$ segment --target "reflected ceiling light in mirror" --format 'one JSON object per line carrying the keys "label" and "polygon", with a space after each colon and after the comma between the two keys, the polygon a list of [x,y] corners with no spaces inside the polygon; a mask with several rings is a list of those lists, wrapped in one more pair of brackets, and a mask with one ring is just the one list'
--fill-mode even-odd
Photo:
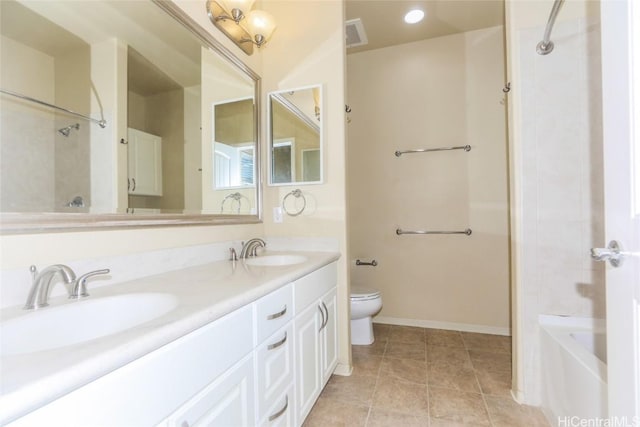
{"label": "reflected ceiling light in mirror", "polygon": [[422,21],[425,15],[424,11],[423,11],[419,9],[415,9],[410,11],[405,15],[404,20],[406,23],[410,24],[414,24],[419,22]]}
{"label": "reflected ceiling light in mirror", "polygon": [[269,13],[261,10],[251,10],[255,0],[208,0],[206,6],[208,15],[212,23],[228,37],[249,56],[253,53],[253,45],[260,47],[264,45],[271,37],[276,27],[275,21]]}

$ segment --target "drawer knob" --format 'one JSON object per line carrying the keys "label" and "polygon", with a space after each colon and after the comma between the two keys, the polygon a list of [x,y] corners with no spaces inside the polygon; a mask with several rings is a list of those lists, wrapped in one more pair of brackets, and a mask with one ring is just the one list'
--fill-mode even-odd
{"label": "drawer knob", "polygon": [[281,311],[267,316],[267,320],[272,320],[276,319],[285,315],[287,311],[287,307],[285,303],[284,309]]}
{"label": "drawer knob", "polygon": [[275,420],[284,414],[288,407],[288,395],[286,395],[285,398],[285,403],[282,409],[270,416],[269,415],[268,421],[270,422]]}
{"label": "drawer knob", "polygon": [[270,344],[267,347],[268,350],[273,350],[281,346],[285,343],[287,339],[287,334],[285,330],[284,338],[276,343]]}

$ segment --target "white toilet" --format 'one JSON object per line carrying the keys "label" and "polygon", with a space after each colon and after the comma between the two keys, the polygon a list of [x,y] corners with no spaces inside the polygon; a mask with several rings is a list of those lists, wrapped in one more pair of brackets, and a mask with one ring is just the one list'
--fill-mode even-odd
{"label": "white toilet", "polygon": [[380,291],[370,288],[356,286],[352,286],[351,291],[351,344],[356,345],[371,345],[374,341],[374,337],[372,323],[372,317],[379,312],[382,307],[382,301]]}

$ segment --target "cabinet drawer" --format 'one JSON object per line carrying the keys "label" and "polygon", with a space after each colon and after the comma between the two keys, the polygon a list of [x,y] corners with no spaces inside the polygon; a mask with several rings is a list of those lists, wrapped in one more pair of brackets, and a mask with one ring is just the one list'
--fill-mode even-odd
{"label": "cabinet drawer", "polygon": [[337,284],[337,264],[334,262],[326,266],[299,279],[294,282],[294,288],[295,310],[296,314],[300,313],[313,302],[317,301],[320,297],[326,293]]}
{"label": "cabinet drawer", "polygon": [[286,327],[278,331],[266,340],[256,350],[256,360],[258,419],[261,419],[268,414],[271,407],[275,404],[285,390],[293,384],[294,371],[293,362],[293,327],[291,321]]}
{"label": "cabinet drawer", "polygon": [[292,285],[289,284],[265,296],[256,302],[254,306],[255,307],[256,337],[256,343],[259,344],[292,319],[293,311],[293,304]]}
{"label": "cabinet drawer", "polygon": [[294,400],[293,384],[286,391],[279,396],[271,407],[267,409],[267,414],[261,418],[258,425],[262,427],[295,427]]}

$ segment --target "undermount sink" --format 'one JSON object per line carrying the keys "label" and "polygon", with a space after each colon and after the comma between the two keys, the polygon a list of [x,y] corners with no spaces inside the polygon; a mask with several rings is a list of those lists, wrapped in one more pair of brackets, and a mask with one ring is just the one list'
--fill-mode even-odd
{"label": "undermount sink", "polygon": [[264,255],[246,259],[245,262],[247,265],[260,266],[285,266],[299,264],[307,261],[307,256],[297,255],[279,254],[281,255]]}
{"label": "undermount sink", "polygon": [[54,349],[80,343],[120,332],[157,318],[174,309],[177,305],[177,300],[173,295],[162,293],[137,293],[74,301],[57,307],[55,306],[28,312],[21,316],[0,323],[1,356],[22,354]]}

